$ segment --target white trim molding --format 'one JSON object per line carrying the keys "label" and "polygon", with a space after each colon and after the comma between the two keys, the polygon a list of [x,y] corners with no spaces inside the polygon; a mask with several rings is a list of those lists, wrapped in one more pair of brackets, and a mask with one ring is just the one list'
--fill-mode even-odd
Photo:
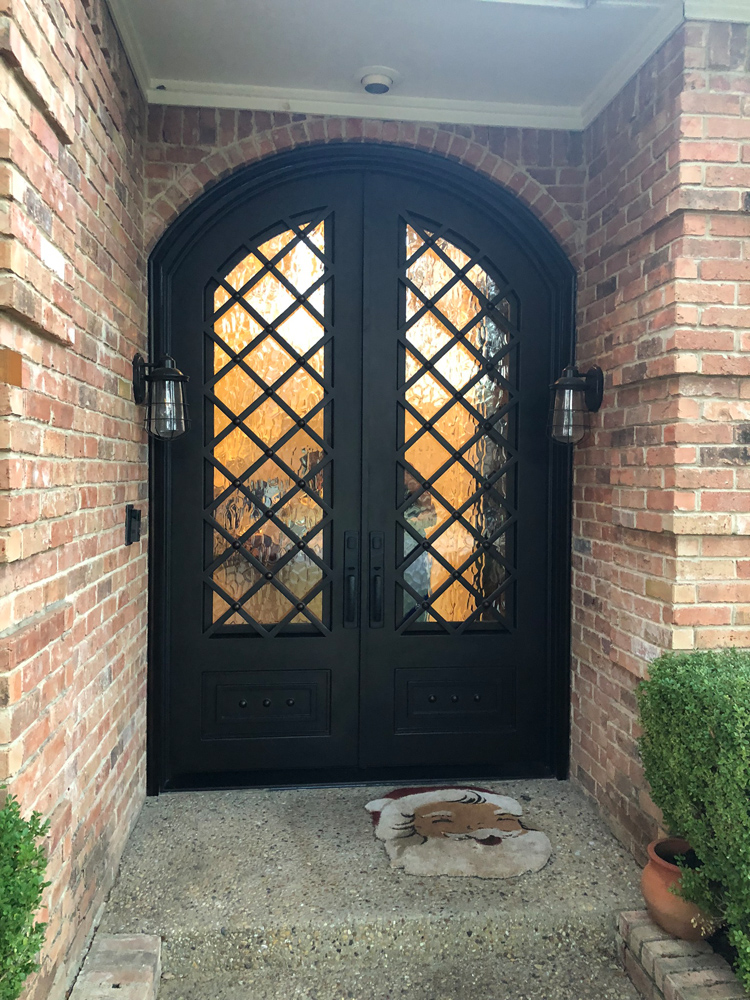
{"label": "white trim molding", "polygon": [[146,97],[151,84],[151,76],[146,57],[138,34],[129,11],[127,0],[106,0],[138,84],[142,94]]}
{"label": "white trim molding", "polygon": [[269,87],[210,84],[178,80],[153,80],[147,93],[148,103],[183,106],[214,107],[369,118],[423,122],[571,130],[581,130],[583,126],[580,108],[573,106],[560,106],[462,101],[422,98],[377,97],[334,91],[290,90]]}
{"label": "white trim molding", "polygon": [[719,21],[738,23],[750,23],[750,0],[684,0],[685,18],[692,20]]}
{"label": "white trim molding", "polygon": [[582,127],[587,128],[619,93],[628,82],[684,21],[682,3],[677,3],[665,8],[655,23],[634,40],[633,44],[618,62],[614,64],[595,90],[584,103],[581,109]]}

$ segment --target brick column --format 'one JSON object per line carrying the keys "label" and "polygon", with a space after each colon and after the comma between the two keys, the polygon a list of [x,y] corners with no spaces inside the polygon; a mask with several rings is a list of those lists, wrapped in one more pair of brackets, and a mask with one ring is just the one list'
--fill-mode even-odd
{"label": "brick column", "polygon": [[741,377],[749,373],[750,260],[743,237],[750,235],[750,203],[742,184],[750,186],[747,58],[748,25],[689,23],[674,35],[588,131],[587,244],[580,299],[579,357],[583,365],[597,361],[608,372],[605,404],[585,447],[577,455],[574,534],[574,623],[573,774],[605,807],[614,831],[637,852],[656,834],[660,816],[646,793],[635,741],[638,731],[634,688],[654,657],[664,650],[750,645],[748,569],[750,390]]}

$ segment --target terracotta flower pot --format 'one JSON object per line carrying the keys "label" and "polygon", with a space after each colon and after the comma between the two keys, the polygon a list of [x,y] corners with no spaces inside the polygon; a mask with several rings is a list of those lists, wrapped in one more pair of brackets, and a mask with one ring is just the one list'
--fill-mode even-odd
{"label": "terracotta flower pot", "polygon": [[686,854],[690,849],[688,842],[677,837],[652,842],[648,846],[649,861],[642,873],[641,888],[649,915],[662,929],[683,940],[696,941],[711,935],[714,929],[712,922],[695,904],[685,901],[669,889],[680,884],[681,878],[681,869],[669,859]]}

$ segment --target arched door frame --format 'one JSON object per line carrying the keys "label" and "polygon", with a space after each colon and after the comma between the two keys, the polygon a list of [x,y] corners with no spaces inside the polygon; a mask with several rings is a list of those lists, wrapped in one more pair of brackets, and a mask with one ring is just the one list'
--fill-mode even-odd
{"label": "arched door frame", "polygon": [[[179,365],[179,349],[170,343],[169,288],[171,275],[185,253],[198,242],[207,223],[235,209],[241,202],[290,179],[313,176],[334,168],[377,169],[408,176],[444,188],[478,206],[508,232],[537,267],[546,282],[554,307],[554,328],[551,332],[551,382],[575,354],[575,271],[561,247],[547,229],[517,197],[486,176],[432,153],[381,144],[344,144],[311,146],[275,155],[241,168],[205,192],[168,227],[149,256],[149,349],[151,358],[174,352]],[[567,776],[569,761],[570,713],[570,571],[572,456],[567,447],[550,446],[549,586],[548,591],[550,631],[548,650],[553,725],[550,769],[559,779]],[[167,444],[151,440],[149,462],[149,589],[147,793],[158,794],[163,760],[164,679],[169,668],[166,641],[169,598],[166,568],[169,559],[167,523],[172,500],[167,465]]]}

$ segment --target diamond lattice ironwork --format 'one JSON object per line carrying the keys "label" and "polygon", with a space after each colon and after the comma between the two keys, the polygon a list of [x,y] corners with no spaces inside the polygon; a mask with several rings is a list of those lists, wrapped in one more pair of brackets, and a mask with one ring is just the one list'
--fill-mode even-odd
{"label": "diamond lattice ironwork", "polygon": [[230,626],[242,626],[264,635],[277,635],[294,624],[325,633],[330,630],[330,485],[332,458],[326,419],[332,391],[325,367],[331,340],[326,291],[333,269],[325,247],[326,218],[298,221],[287,219],[276,225],[275,233],[240,249],[217,276],[209,290],[209,321],[206,327],[209,372],[204,387],[206,402],[206,471],[205,546],[206,630],[210,632]]}
{"label": "diamond lattice ironwork", "polygon": [[435,223],[412,218],[404,221],[404,256],[401,275],[403,321],[399,332],[403,362],[399,412],[401,430],[397,513],[402,541],[397,569],[402,631],[441,628],[451,632],[475,628],[512,628],[515,573],[515,506],[518,315],[517,298],[502,275],[477,250]]}

